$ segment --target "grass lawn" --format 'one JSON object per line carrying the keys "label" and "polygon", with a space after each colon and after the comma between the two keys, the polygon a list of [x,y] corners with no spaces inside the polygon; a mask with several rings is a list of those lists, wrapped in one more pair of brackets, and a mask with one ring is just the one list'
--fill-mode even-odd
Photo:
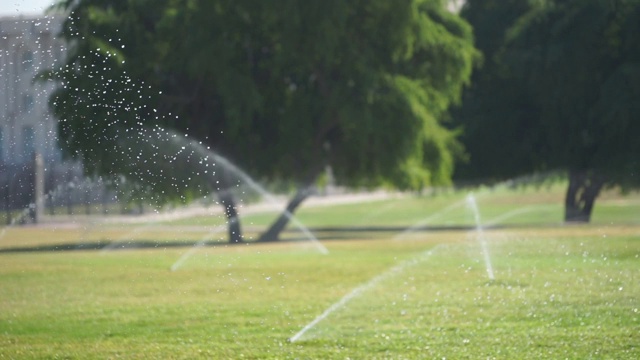
{"label": "grass lawn", "polygon": [[[285,358],[500,359],[640,359],[640,233],[638,197],[622,198],[611,196],[597,205],[593,224],[585,226],[559,226],[562,210],[556,199],[562,193],[553,190],[475,194],[483,222],[509,226],[484,230],[496,279],[489,281],[478,238],[463,194],[309,208],[300,210],[299,218],[313,228],[326,228],[317,233],[331,253],[324,255],[292,230],[288,242],[231,246],[220,245],[195,248],[176,246],[195,243],[209,232],[193,226],[206,219],[191,219],[176,223],[143,226],[58,228],[9,228],[0,240],[0,359],[100,359]],[[92,244],[133,237],[156,242],[155,246],[140,249],[53,251],[45,246],[53,244]],[[292,343],[287,341],[324,312],[326,316]],[[47,251],[6,251],[13,248],[39,246]],[[401,233],[401,229],[417,224],[431,228]],[[254,226],[266,224],[267,214],[256,214]],[[190,254],[174,272],[169,269],[190,250]],[[346,231],[326,230],[330,227],[343,227]]]}

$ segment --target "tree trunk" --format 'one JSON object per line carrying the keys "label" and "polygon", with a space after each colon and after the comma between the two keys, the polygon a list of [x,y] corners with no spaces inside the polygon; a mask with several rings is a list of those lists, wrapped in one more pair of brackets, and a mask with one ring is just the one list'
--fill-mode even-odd
{"label": "tree trunk", "polygon": [[565,202],[565,222],[570,223],[589,223],[595,201],[601,190],[604,184],[604,179],[593,171],[577,170],[569,170],[569,184],[566,195]]}
{"label": "tree trunk", "polygon": [[227,173],[223,170],[222,170],[219,177],[214,177],[210,178],[210,186],[213,191],[217,192],[219,201],[223,207],[225,215],[227,219],[228,231],[228,239],[229,243],[243,243],[243,237],[241,228],[240,219],[237,209],[236,202],[232,191],[231,190],[231,182]]}
{"label": "tree trunk", "polygon": [[298,189],[294,197],[290,200],[285,209],[274,223],[270,226],[268,230],[261,235],[258,241],[261,242],[269,242],[278,241],[281,233],[286,227],[293,216],[293,214],[303,201],[309,197],[314,192],[311,186],[307,185]]}
{"label": "tree trunk", "polygon": [[225,214],[227,218],[228,230],[228,238],[230,243],[239,243],[243,242],[243,238],[240,224],[240,220],[238,214],[234,198],[232,193],[228,190],[224,190],[219,192],[219,198],[220,202],[224,209]]}

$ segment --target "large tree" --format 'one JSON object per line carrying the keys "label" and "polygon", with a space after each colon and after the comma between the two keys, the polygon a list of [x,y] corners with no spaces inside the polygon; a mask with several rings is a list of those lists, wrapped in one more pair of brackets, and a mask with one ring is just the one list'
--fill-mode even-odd
{"label": "large tree", "polygon": [[[568,172],[569,182],[565,203],[565,222],[589,222],[596,197],[604,186],[640,186],[638,175],[640,123],[638,116],[640,92],[640,39],[637,35],[640,28],[640,2],[635,0],[557,0],[540,2],[519,1],[528,9],[502,32],[502,44],[493,54],[492,63],[473,92],[465,94],[465,102],[457,118],[461,123],[468,124],[466,138],[472,158],[467,175],[481,175],[497,179],[533,171],[561,169]],[[484,8],[484,16],[500,19],[499,10]],[[469,2],[469,13],[476,2]],[[488,167],[493,173],[482,173]],[[483,32],[477,31],[475,36],[482,36]]]}
{"label": "large tree", "polygon": [[469,155],[468,161],[457,166],[455,177],[458,182],[470,181],[475,184],[479,181],[491,182],[500,181],[529,172],[536,168],[534,164],[535,149],[537,145],[529,130],[536,117],[536,112],[530,104],[526,89],[519,82],[508,75],[499,59],[499,55],[505,44],[509,31],[521,17],[531,9],[530,0],[466,0],[460,15],[466,19],[473,28],[476,47],[482,52],[482,59],[472,77],[471,85],[463,91],[462,105],[453,109],[452,116],[455,122],[464,129],[461,139]]}
{"label": "large tree", "polygon": [[[207,188],[217,192],[230,222],[230,241],[243,241],[227,170],[218,168],[214,177],[200,167],[195,173],[187,171],[188,163],[200,162],[173,135],[162,136],[164,129],[172,129],[222,154],[261,180],[297,184],[298,190],[283,214],[260,239],[275,240],[287,224],[288,216],[307,196],[326,165],[331,165],[337,180],[345,185],[374,186],[385,184],[408,189],[450,182],[455,157],[462,152],[455,131],[441,123],[449,105],[459,101],[462,88],[468,81],[476,54],[469,26],[456,15],[447,11],[444,0],[371,1],[287,0],[274,3],[258,0],[61,0],[60,6],[71,12],[62,33],[72,46],[65,67],[54,74],[64,86],[52,96],[52,105],[60,123],[62,143],[69,153],[84,158],[91,172],[123,174],[144,184],[141,188],[160,199],[180,198]],[[146,140],[150,133],[165,139],[162,146]],[[162,171],[149,169],[148,163],[162,167]]]}

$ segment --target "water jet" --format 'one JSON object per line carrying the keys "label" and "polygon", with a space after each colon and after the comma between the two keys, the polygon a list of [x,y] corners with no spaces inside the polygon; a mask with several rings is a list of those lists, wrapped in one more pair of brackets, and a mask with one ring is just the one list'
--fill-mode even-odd
{"label": "water jet", "polygon": [[467,197],[466,200],[468,207],[471,211],[474,217],[475,223],[475,228],[476,238],[480,244],[488,278],[492,281],[496,279],[495,278],[493,268],[489,253],[488,245],[485,236],[481,220],[480,213],[476,200],[473,194],[470,193]]}

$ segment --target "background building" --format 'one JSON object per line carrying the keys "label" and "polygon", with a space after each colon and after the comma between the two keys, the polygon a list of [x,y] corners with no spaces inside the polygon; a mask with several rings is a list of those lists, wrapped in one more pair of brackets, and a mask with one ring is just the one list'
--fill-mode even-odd
{"label": "background building", "polygon": [[57,84],[52,81],[36,81],[39,74],[63,65],[66,48],[64,42],[58,37],[63,21],[61,16],[33,16],[0,17],[0,224],[26,223],[35,220],[32,212],[35,202],[35,154],[39,153],[44,161],[44,200],[48,215],[63,213],[67,214],[96,212],[96,205],[101,209],[114,202],[113,192],[108,191],[101,179],[91,179],[84,177],[81,163],[77,161],[63,161],[57,135],[57,121],[49,110],[48,101]]}
{"label": "background building", "polygon": [[62,63],[65,51],[64,43],[56,37],[62,22],[60,18],[43,16],[30,18],[22,17],[8,17],[0,18],[0,164],[17,165],[31,162],[36,152],[42,154],[47,164],[60,162],[60,151],[57,145],[57,128],[56,123],[48,108],[48,99],[56,85],[52,82],[44,82],[34,81],[39,73],[54,68]]}

